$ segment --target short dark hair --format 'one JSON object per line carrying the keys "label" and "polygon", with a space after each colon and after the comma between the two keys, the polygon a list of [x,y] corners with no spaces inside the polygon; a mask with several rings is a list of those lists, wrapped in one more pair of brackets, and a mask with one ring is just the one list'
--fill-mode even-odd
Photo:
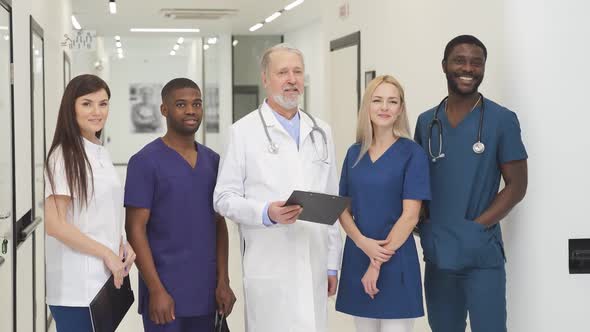
{"label": "short dark hair", "polygon": [[168,82],[162,89],[161,94],[162,102],[165,102],[165,99],[169,96],[171,92],[179,89],[188,88],[192,88],[197,90],[200,92],[201,90],[197,84],[193,81],[187,78],[175,78]]}
{"label": "short dark hair", "polygon": [[484,44],[477,38],[471,35],[461,35],[454,38],[450,41],[447,44],[444,51],[443,62],[447,60],[449,55],[455,46],[462,44],[469,44],[477,46],[482,48],[484,54],[484,58],[487,59],[487,50]]}

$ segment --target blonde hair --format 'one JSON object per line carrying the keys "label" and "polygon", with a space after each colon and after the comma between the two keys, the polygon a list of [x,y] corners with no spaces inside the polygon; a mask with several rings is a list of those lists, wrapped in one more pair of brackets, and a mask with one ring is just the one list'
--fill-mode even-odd
{"label": "blonde hair", "polygon": [[410,138],[410,134],[409,123],[406,110],[406,106],[404,90],[399,81],[390,75],[383,75],[375,78],[368,84],[365,90],[358,116],[357,132],[355,141],[361,145],[360,153],[353,167],[361,160],[368,151],[373,141],[373,128],[370,117],[370,108],[372,97],[377,87],[383,84],[391,84],[397,88],[400,95],[401,111],[396,120],[393,126],[393,134],[398,137]]}

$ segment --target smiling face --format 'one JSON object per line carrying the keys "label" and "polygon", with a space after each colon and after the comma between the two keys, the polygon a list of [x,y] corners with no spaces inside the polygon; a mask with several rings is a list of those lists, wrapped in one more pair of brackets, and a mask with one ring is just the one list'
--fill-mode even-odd
{"label": "smiling face", "polygon": [[203,113],[201,94],[200,90],[192,88],[182,88],[171,91],[164,101],[161,109],[162,115],[166,117],[168,126],[168,129],[182,136],[190,135],[194,135],[201,124]]}
{"label": "smiling face", "polygon": [[381,83],[374,91],[371,100],[369,111],[370,120],[374,128],[378,127],[390,131],[392,130],[396,121],[403,110],[403,105],[398,88],[392,84],[388,83]]}
{"label": "smiling face", "polygon": [[484,50],[477,45],[464,43],[455,46],[449,54],[448,59],[442,62],[443,72],[446,74],[449,92],[464,96],[473,94],[477,92],[479,86],[483,81],[485,70],[485,60]]}
{"label": "smiling face", "polygon": [[287,110],[292,110],[297,108],[300,96],[304,90],[304,67],[303,60],[299,54],[285,50],[277,50],[270,54],[270,61],[265,72],[262,73],[262,80],[265,87],[270,104],[276,103],[281,107]]}
{"label": "smiling face", "polygon": [[108,116],[109,106],[109,98],[107,92],[103,89],[98,91],[78,97],[75,101],[75,108],[76,120],[82,136],[91,141],[96,141],[96,133],[103,129]]}

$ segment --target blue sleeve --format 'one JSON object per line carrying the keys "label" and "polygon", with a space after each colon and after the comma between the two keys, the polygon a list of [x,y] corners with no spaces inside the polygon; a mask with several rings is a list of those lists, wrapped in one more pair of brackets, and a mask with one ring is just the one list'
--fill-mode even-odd
{"label": "blue sleeve", "polygon": [[351,149],[349,148],[343,163],[339,185],[339,194],[340,196],[349,197],[348,184],[348,168],[350,152]]}
{"label": "blue sleeve", "polygon": [[130,160],[128,164],[126,178],[124,194],[124,203],[125,207],[134,207],[151,209],[153,201],[154,191],[156,181],[155,170],[152,164],[147,160],[135,154]]}
{"label": "blue sleeve", "polygon": [[269,203],[266,203],[263,209],[262,216],[262,223],[266,226],[271,226],[277,223],[273,221],[272,221],[269,216],[268,213]]}
{"label": "blue sleeve", "polygon": [[528,158],[521,136],[521,131],[518,119],[514,112],[509,111],[500,125],[500,134],[497,158],[500,165],[512,161],[519,160],[523,160]]}
{"label": "blue sleeve", "polygon": [[425,200],[430,200],[431,198],[430,184],[429,165],[428,159],[421,147],[417,146],[412,152],[407,163],[405,170],[402,199]]}

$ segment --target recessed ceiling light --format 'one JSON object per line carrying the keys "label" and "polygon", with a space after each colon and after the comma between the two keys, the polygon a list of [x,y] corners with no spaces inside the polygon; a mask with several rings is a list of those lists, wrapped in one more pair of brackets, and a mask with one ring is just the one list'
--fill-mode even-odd
{"label": "recessed ceiling light", "polygon": [[204,50],[207,50],[211,47],[207,44],[205,44],[203,47]]}
{"label": "recessed ceiling light", "polygon": [[72,24],[76,30],[81,30],[81,26],[80,24],[74,15],[73,16],[72,14],[71,19]]}
{"label": "recessed ceiling light", "polygon": [[179,49],[180,45],[176,44],[173,46],[173,49],[176,51]]}
{"label": "recessed ceiling light", "polygon": [[124,56],[121,52],[120,54],[119,52],[118,57],[120,59],[124,58]]}
{"label": "recessed ceiling light", "polygon": [[119,40],[121,39],[119,35],[117,35],[113,38],[117,41],[121,41]]}
{"label": "recessed ceiling light", "polygon": [[177,41],[177,42],[179,45],[183,44],[184,40],[184,38],[183,37],[179,37]]}
{"label": "recessed ceiling light", "polygon": [[207,39],[207,43],[213,45],[217,43],[217,38],[215,37],[211,37]]}
{"label": "recessed ceiling light", "polygon": [[116,45],[117,48],[121,48],[122,46],[122,44],[119,40],[118,42],[117,40]]}
{"label": "recessed ceiling light", "polygon": [[133,32],[185,32],[189,33],[191,32],[196,33],[201,31],[198,29],[186,29],[166,28],[131,28],[130,31]]}
{"label": "recessed ceiling light", "polygon": [[288,11],[294,8],[304,2],[304,0],[297,0],[293,2],[285,7],[284,9]]}
{"label": "recessed ceiling light", "polygon": [[238,44],[238,40],[237,39],[233,41],[232,44],[234,47]]}
{"label": "recessed ceiling light", "polygon": [[248,31],[253,32],[261,28],[263,25],[262,23],[258,23],[253,26],[248,29],[250,30]]}
{"label": "recessed ceiling light", "polygon": [[268,23],[272,22],[274,20],[281,15],[281,12],[276,12],[274,13],[265,19],[265,22]]}
{"label": "recessed ceiling light", "polygon": [[122,54],[123,53],[123,49],[121,48],[117,48],[117,53]]}
{"label": "recessed ceiling light", "polygon": [[173,49],[169,54],[173,56],[176,54],[176,53]]}
{"label": "recessed ceiling light", "polygon": [[111,14],[116,14],[117,10],[117,6],[115,0],[110,0],[109,3],[109,10]]}

